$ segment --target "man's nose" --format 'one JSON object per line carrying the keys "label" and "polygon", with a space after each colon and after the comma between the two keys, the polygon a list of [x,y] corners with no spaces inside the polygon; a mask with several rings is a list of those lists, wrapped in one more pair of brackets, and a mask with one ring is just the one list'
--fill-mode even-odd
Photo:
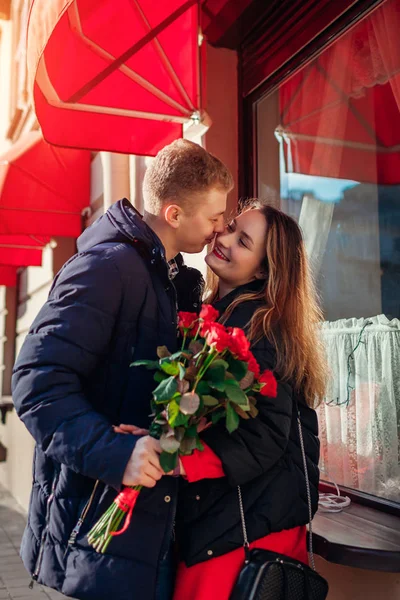
{"label": "man's nose", "polygon": [[224,232],[225,228],[224,221],[223,217],[221,216],[218,220],[214,228],[215,233],[219,234]]}

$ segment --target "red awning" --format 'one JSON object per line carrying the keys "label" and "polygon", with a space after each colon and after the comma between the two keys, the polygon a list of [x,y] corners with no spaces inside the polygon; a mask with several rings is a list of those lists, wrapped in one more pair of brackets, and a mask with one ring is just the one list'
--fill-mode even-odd
{"label": "red awning", "polygon": [[10,266],[4,266],[0,265],[0,285],[11,287],[16,286],[17,278],[17,268]]}
{"label": "red awning", "polygon": [[18,235],[13,236],[9,235],[0,235],[0,265],[25,266],[40,266],[42,263],[42,251],[44,246],[50,241],[50,237],[41,237]]}
{"label": "red awning", "polygon": [[79,236],[82,230],[82,210],[90,204],[90,152],[83,150],[74,150],[54,147],[43,140],[40,132],[31,132],[21,137],[0,159],[0,235],[25,234],[43,236]]}
{"label": "red awning", "polygon": [[400,184],[400,59],[396,50],[400,25],[400,0],[388,0],[377,10],[361,22],[305,68],[298,72],[280,88],[280,127],[276,130],[285,148],[287,170],[305,174],[353,180],[360,182],[384,184]]}
{"label": "red awning", "polygon": [[149,0],[51,0],[32,0],[28,29],[28,72],[37,116],[46,140],[58,146],[105,150],[142,155],[155,155],[162,146],[182,136],[184,123],[201,121],[199,49],[199,0],[169,0],[161,3]]}

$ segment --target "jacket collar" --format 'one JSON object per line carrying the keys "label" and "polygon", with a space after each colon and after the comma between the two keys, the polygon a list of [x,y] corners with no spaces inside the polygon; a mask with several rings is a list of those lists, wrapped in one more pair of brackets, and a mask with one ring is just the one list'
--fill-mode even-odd
{"label": "jacket collar", "polygon": [[240,295],[248,292],[253,293],[261,291],[265,284],[265,280],[261,280],[257,279],[236,288],[219,300],[215,301],[213,305],[222,315],[232,302]]}

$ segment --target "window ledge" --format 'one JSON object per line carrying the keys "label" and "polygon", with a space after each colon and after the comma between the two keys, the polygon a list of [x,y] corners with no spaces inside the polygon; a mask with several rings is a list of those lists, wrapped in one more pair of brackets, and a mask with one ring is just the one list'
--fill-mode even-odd
{"label": "window ledge", "polygon": [[389,514],[352,502],[350,506],[339,513],[333,513],[317,512],[313,522],[313,538],[314,552],[329,562],[369,570],[391,572],[400,572],[400,517]]}

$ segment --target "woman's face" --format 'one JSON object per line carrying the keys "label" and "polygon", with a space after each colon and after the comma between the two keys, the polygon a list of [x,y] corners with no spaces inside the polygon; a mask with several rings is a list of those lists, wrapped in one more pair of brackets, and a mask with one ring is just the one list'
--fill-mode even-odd
{"label": "woman's face", "polygon": [[267,227],[265,218],[258,209],[245,211],[225,227],[225,231],[217,235],[212,251],[206,257],[206,262],[213,272],[227,285],[233,289],[256,279],[263,279],[265,275],[260,267],[265,255],[265,243]]}

